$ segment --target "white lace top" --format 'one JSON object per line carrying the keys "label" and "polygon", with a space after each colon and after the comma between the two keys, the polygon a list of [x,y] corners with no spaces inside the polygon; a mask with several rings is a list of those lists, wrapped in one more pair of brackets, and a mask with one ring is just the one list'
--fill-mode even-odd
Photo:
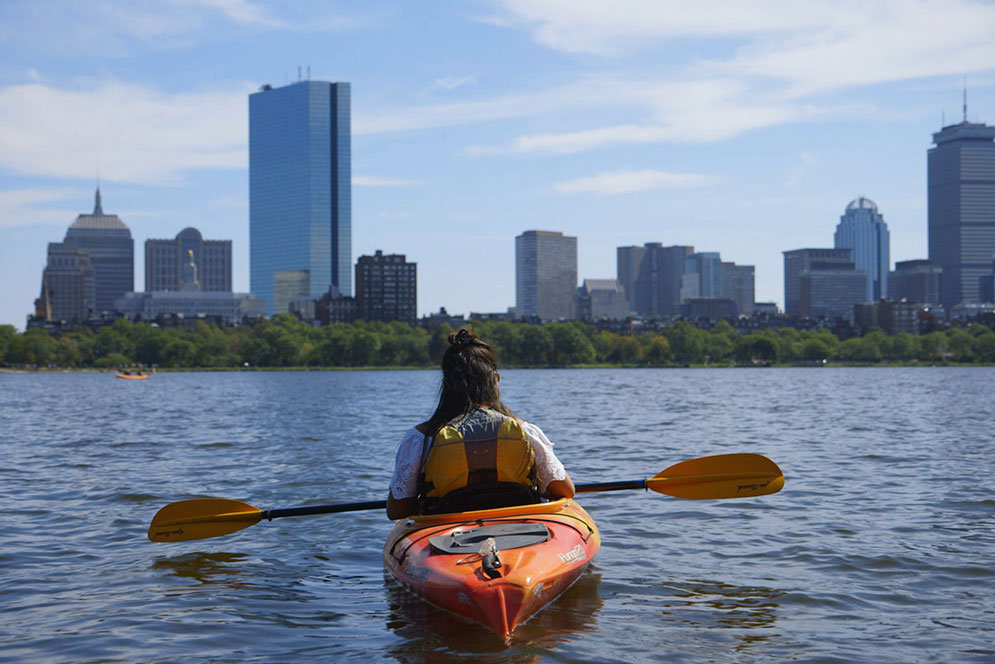
{"label": "white lace top", "polygon": [[[418,477],[422,469],[422,460],[424,435],[413,427],[405,434],[396,453],[394,473],[390,485],[391,495],[397,500],[416,497]],[[539,427],[527,422],[522,422],[523,429],[534,450],[536,466],[536,474],[540,491],[544,491],[551,481],[566,479],[567,475],[565,468],[553,452],[553,444]]]}

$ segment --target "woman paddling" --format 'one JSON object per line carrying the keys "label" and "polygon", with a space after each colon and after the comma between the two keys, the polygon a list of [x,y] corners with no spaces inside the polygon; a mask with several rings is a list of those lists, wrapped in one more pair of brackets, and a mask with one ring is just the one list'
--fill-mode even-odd
{"label": "woman paddling", "polygon": [[539,427],[519,419],[503,404],[500,395],[496,353],[490,345],[477,339],[472,330],[462,329],[449,335],[449,344],[442,361],[442,383],[439,402],[432,416],[406,433],[397,451],[387,504],[387,517],[397,520],[415,513],[439,513],[493,508],[574,496],[574,486],[567,472],[552,450],[552,444]]}

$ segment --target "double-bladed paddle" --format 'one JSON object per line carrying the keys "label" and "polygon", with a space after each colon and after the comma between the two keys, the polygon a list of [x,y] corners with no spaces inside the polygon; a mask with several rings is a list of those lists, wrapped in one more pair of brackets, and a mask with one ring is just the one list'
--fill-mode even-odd
{"label": "double-bladed paddle", "polygon": [[[576,493],[589,493],[621,490],[644,489],[686,499],[720,499],[758,496],[776,493],[784,486],[784,477],[776,463],[761,455],[749,453],[738,453],[703,457],[680,462],[647,479],[575,485]],[[253,525],[264,519],[270,520],[282,517],[386,509],[386,500],[262,510],[241,501],[218,498],[201,498],[174,502],[160,509],[153,519],[148,532],[149,539],[156,542],[174,542],[209,538],[229,534]]]}

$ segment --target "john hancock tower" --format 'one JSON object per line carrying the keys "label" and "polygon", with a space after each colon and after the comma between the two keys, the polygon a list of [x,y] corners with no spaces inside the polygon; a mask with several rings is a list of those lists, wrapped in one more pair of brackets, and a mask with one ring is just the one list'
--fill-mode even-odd
{"label": "john hancock tower", "polygon": [[330,289],[345,297],[352,292],[351,215],[350,84],[306,80],[278,88],[266,85],[249,97],[249,206],[250,228],[250,290],[266,302],[267,316],[285,312],[275,310],[277,290],[284,294],[289,286],[296,295],[318,298]]}

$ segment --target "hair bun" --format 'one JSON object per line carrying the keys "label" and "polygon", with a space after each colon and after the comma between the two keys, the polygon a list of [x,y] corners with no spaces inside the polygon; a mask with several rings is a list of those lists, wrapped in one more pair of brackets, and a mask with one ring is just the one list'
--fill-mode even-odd
{"label": "hair bun", "polygon": [[449,343],[456,346],[462,346],[469,345],[477,338],[473,331],[466,328],[462,328],[457,332],[449,334],[448,339]]}

